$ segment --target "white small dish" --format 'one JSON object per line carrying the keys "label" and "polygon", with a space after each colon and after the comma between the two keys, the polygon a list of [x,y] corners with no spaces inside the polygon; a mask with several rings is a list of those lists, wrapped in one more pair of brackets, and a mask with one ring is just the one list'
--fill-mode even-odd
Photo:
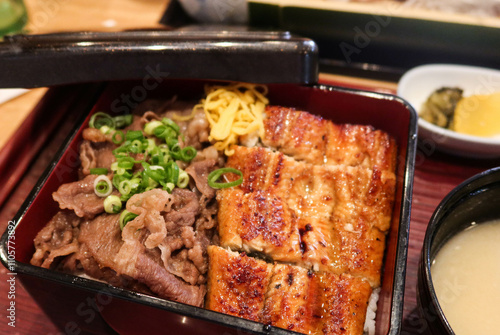
{"label": "white small dish", "polygon": [[[461,65],[441,64],[432,64],[417,67],[410,70],[403,75],[398,84],[397,94],[411,104],[418,114],[422,105],[432,92],[442,87],[457,87],[462,89],[464,96],[479,94],[489,94],[500,91],[500,70]],[[463,134],[436,126],[420,118],[417,123],[419,127],[418,134],[424,153],[432,154],[434,150],[438,150],[459,156],[475,158],[500,158],[500,136],[492,138],[473,136]]]}

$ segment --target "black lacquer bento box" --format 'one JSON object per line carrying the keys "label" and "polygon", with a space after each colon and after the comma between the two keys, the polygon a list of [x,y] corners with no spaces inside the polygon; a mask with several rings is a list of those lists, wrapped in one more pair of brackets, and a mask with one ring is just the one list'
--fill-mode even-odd
{"label": "black lacquer bento box", "polygon": [[[268,96],[272,104],[297,108],[325,117],[337,123],[367,124],[387,132],[397,141],[396,194],[391,227],[388,235],[384,261],[382,285],[377,308],[376,335],[399,335],[402,319],[405,273],[408,241],[417,126],[416,114],[410,105],[396,96],[317,84],[317,49],[312,41],[293,37],[285,33],[215,33],[130,32],[118,34],[76,34],[34,37],[18,37],[9,39],[0,46],[1,66],[25,67],[24,71],[32,74],[28,83],[19,78],[7,79],[2,78],[0,83],[2,87],[58,85],[80,82],[94,90],[82,90],[82,97],[87,102],[79,106],[88,110],[62,147],[14,218],[15,228],[6,231],[1,240],[1,260],[6,267],[12,266],[22,284],[35,300],[63,331],[78,329],[86,333],[99,333],[106,326],[121,334],[290,334],[294,332],[215,312],[114,287],[106,283],[36,267],[29,264],[34,251],[33,238],[58,210],[58,206],[51,195],[60,185],[77,179],[78,149],[82,139],[82,130],[93,113],[116,107],[128,108],[122,96],[146,92],[148,99],[177,95],[182,99],[198,99],[202,97],[204,84],[212,80],[233,80],[266,83],[269,88]],[[148,67],[167,76],[157,76],[154,87],[144,89],[144,77],[148,74]],[[15,236],[16,244],[15,260],[9,259],[7,244],[10,236]],[[46,60],[45,65],[34,65],[28,61],[38,58]],[[52,94],[62,88],[52,87]],[[73,76],[67,72],[72,67]]]}

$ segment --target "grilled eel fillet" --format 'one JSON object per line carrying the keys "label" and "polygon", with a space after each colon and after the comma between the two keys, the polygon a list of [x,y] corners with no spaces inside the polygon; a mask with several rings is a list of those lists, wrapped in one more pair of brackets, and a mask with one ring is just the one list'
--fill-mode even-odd
{"label": "grilled eel fillet", "polygon": [[281,153],[258,147],[250,148],[236,146],[234,154],[228,158],[227,165],[243,172],[244,180],[240,186],[219,191],[217,195],[220,245],[225,248],[260,254],[272,260],[300,265],[309,269],[332,272],[338,274],[346,273],[367,279],[374,287],[379,286],[385,243],[385,232],[389,229],[394,196],[395,173],[362,167],[315,165],[297,161]]}
{"label": "grilled eel fillet", "polygon": [[376,167],[379,171],[395,171],[397,150],[395,142],[387,133],[369,126],[362,125],[338,124],[309,113],[279,106],[269,106],[266,110],[266,117],[264,121],[265,134],[262,141],[265,146],[279,151],[298,160],[317,165],[337,165],[360,166],[372,169]]}
{"label": "grilled eel fillet", "polygon": [[[217,191],[220,246],[246,252],[239,254],[216,247],[209,247],[209,270],[207,308],[307,334],[362,334],[371,287],[379,287],[386,235],[391,221],[395,189],[396,143],[385,133],[368,126],[338,125],[308,113],[280,107],[268,107],[264,121],[265,135],[262,141],[267,148],[234,147],[235,153],[228,159],[227,166],[241,170],[245,179],[239,187]],[[246,253],[260,254],[273,265],[260,259],[249,257]]]}
{"label": "grilled eel fillet", "polygon": [[260,260],[215,246],[209,246],[208,251],[209,256],[208,289],[205,308],[270,325],[307,334],[362,334],[368,301],[372,290],[366,281],[351,276],[309,271],[298,266],[279,264],[272,265]]}
{"label": "grilled eel fillet", "polygon": [[270,280],[272,272],[272,265],[260,260],[246,255],[228,251],[217,246],[212,245],[207,248],[209,259],[209,265],[208,280],[207,284],[209,288],[205,300],[205,307],[208,309],[236,316],[255,321],[260,321],[265,302],[265,296]]}

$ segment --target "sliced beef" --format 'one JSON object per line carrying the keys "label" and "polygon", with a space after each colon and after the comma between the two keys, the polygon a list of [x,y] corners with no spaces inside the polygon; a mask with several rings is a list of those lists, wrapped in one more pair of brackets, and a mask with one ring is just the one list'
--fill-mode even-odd
{"label": "sliced beef", "polygon": [[199,201],[197,195],[193,192],[186,189],[175,188],[172,193],[173,199],[169,209],[165,214],[165,220],[173,222],[177,225],[182,226],[191,226],[195,221],[196,217],[200,212],[200,208]]}
{"label": "sliced beef", "polygon": [[144,130],[144,128],[145,124],[154,120],[161,120],[161,118],[155,113],[150,111],[146,111],[143,115],[133,115],[133,120],[131,124],[123,129],[124,132],[131,130],[135,131],[140,130]]}
{"label": "sliced beef", "polygon": [[90,174],[90,169],[95,168],[105,168],[110,169],[111,164],[115,161],[115,157],[112,151],[116,148],[116,145],[108,142],[98,143],[91,142],[85,139],[80,146],[80,150],[81,172],[85,176]]}
{"label": "sliced beef", "polygon": [[206,235],[195,230],[195,225],[202,210],[198,196],[194,192],[184,189],[174,189],[173,194],[174,200],[164,215],[168,232],[167,239],[168,243],[162,251],[168,256],[166,262],[167,268],[172,273],[182,278],[186,281],[192,284],[202,284],[206,282],[205,275],[207,271],[207,264],[208,260],[206,252],[207,240]]}
{"label": "sliced beef", "polygon": [[[218,239],[216,228],[217,223],[216,214],[215,190],[208,186],[207,179],[208,173],[221,163],[217,150],[212,147],[203,150],[199,133],[208,125],[203,119],[203,113],[199,112],[193,120],[178,122],[184,137],[179,137],[180,146],[188,145],[190,136],[196,140],[194,146],[201,151],[192,163],[180,163],[191,177],[190,189],[174,189],[171,194],[160,189],[155,189],[134,195],[127,201],[126,209],[138,215],[121,230],[119,226],[119,215],[104,214],[103,198],[97,196],[94,192],[95,175],[90,175],[90,168],[109,168],[116,159],[112,152],[117,146],[111,142],[111,135],[105,135],[96,129],[85,129],[80,147],[81,167],[79,171],[80,180],[60,186],[52,196],[62,209],[35,238],[36,251],[31,260],[32,264],[76,274],[84,274],[112,285],[196,306],[202,306],[206,289],[208,266],[207,246]],[[193,104],[175,102],[175,98],[169,101],[157,101],[141,104],[133,113],[133,122],[122,131],[143,130],[145,124],[169,115],[190,115]],[[135,160],[142,160],[143,154],[131,155]],[[133,170],[140,171],[143,167],[138,163]],[[168,105],[172,109],[167,113],[162,113]]]}
{"label": "sliced beef", "polygon": [[215,196],[215,189],[214,189],[208,185],[207,176],[208,178],[209,173],[213,170],[217,163],[216,159],[208,159],[200,161],[194,162],[184,170],[192,177],[195,182],[197,188],[206,198],[211,199]]}
{"label": "sliced beef", "polygon": [[70,211],[59,211],[37,235],[34,240],[34,243],[36,250],[30,262],[31,264],[46,268],[50,268],[57,257],[69,255],[77,251],[78,251],[78,243],[77,239],[79,234],[79,224],[83,220]]}
{"label": "sliced beef", "polygon": [[157,121],[161,120],[161,117],[157,114],[151,111],[147,111],[149,112],[144,113],[142,117],[141,118],[141,124],[143,128],[144,126],[144,125],[152,121],[157,120]]}
{"label": "sliced beef", "polygon": [[200,241],[198,240],[192,227],[177,227],[170,231],[164,243],[159,246],[162,252],[162,256],[166,269],[171,273],[181,278],[192,285],[205,283],[206,279],[204,275],[206,271],[203,266],[198,266],[199,258],[205,256],[196,252],[200,249]]}
{"label": "sliced beef", "polygon": [[[186,145],[194,146],[198,150],[202,148],[204,143],[208,143],[209,141],[210,125],[205,115],[203,108],[198,108],[194,115],[192,114],[192,119],[189,120],[186,126],[184,133],[186,141]],[[192,107],[189,112],[192,113]]]}
{"label": "sliced beef", "polygon": [[141,117],[137,115],[133,115],[132,123],[123,129],[124,134],[125,133],[129,130],[143,130],[143,124],[141,120]]}
{"label": "sliced beef", "polygon": [[[181,278],[186,282],[193,285],[205,283],[206,279],[204,275],[206,271],[201,272],[199,268],[193,261],[199,262],[195,251],[201,247],[200,243],[195,237],[195,233],[192,226],[195,222],[196,216],[199,212],[199,203],[196,194],[188,190],[175,189],[171,195],[159,189],[155,189],[134,196],[127,202],[127,210],[139,215],[135,220],[130,221],[124,229],[122,235],[125,242],[117,257],[117,261],[122,263],[128,273],[133,273],[134,269],[126,267],[126,261],[137,258],[143,245],[148,249],[158,248],[161,253],[160,258],[165,268],[172,274]],[[148,231],[142,243],[138,236],[138,230]]]}
{"label": "sliced beef", "polygon": [[210,202],[205,199],[204,201],[200,200],[202,209],[201,213],[197,220],[195,225],[198,232],[203,231],[213,230],[217,225],[217,218],[218,206],[216,201],[210,201]]}
{"label": "sliced beef", "polygon": [[136,264],[137,274],[137,280],[146,283],[151,290],[159,296],[167,299],[184,303],[195,306],[202,307],[206,289],[204,285],[197,286],[186,284],[167,271],[152,260],[152,259],[141,253]]}
{"label": "sliced beef", "polygon": [[61,262],[60,268],[62,271],[83,276],[87,276],[93,279],[104,281],[114,286],[123,288],[151,295],[155,294],[144,284],[133,278],[118,275],[112,268],[103,267],[98,263],[98,259],[96,259],[86,244],[81,244],[78,252],[68,256]]}
{"label": "sliced beef", "polygon": [[199,212],[198,207],[193,213],[191,203],[198,203],[192,192],[185,190],[177,190],[175,197],[159,189],[155,189],[135,196],[130,199],[128,209],[140,215],[135,219],[129,222],[122,232],[119,226],[119,215],[101,214],[92,219],[85,220],[70,211],[60,211],[37,236],[35,243],[36,251],[30,263],[49,268],[56,257],[67,256],[59,267],[66,271],[74,273],[84,273],[94,278],[105,281],[113,285],[149,294],[154,294],[163,298],[197,306],[202,306],[204,300],[207,264],[205,241],[199,238],[191,225],[185,226],[186,219],[179,219],[179,224],[172,222],[166,223],[164,217],[165,211],[173,212],[179,210],[193,217],[186,220],[195,224],[194,214]]}
{"label": "sliced beef", "polygon": [[104,198],[97,196],[94,191],[94,180],[98,177],[95,175],[87,175],[84,179],[74,182],[61,185],[57,191],[53,193],[54,200],[58,202],[61,209],[72,209],[77,216],[87,218],[92,218],[99,214],[104,212],[104,206],[103,204]]}
{"label": "sliced beef", "polygon": [[[78,240],[84,252],[80,252],[81,261],[86,273],[97,278],[105,279],[109,282],[121,287],[132,285],[133,281],[127,282],[126,278],[130,278],[147,287],[154,293],[163,298],[198,306],[202,304],[204,292],[204,287],[193,286],[186,283],[166,270],[158,252],[149,250],[141,243],[144,239],[145,229],[135,230],[132,237],[138,243],[133,243],[133,248],[127,248],[127,241],[122,240],[119,224],[119,215],[102,214],[94,219],[81,223],[81,232]],[[134,254],[125,254],[130,250]],[[94,260],[98,264],[97,268]],[[120,275],[119,279],[116,275]]]}
{"label": "sliced beef", "polygon": [[91,142],[95,142],[97,143],[102,142],[111,141],[111,136],[106,135],[98,129],[94,128],[85,128],[83,131],[82,136],[84,140]]}
{"label": "sliced beef", "polygon": [[97,256],[98,262],[101,268],[106,267],[113,268],[115,263],[115,257],[123,244],[120,227],[119,226],[119,214],[102,214],[91,220],[87,220],[81,224],[81,230],[78,242],[85,246],[92,255]]}
{"label": "sliced beef", "polygon": [[152,294],[145,284],[139,282],[134,278],[126,276],[118,275],[114,258],[123,244],[119,223],[119,215],[115,215],[103,214],[92,220],[86,221],[81,224],[81,232],[78,241],[80,244],[80,249],[76,256],[79,266],[85,273],[93,278],[106,281],[112,285],[135,290],[147,294]]}
{"label": "sliced beef", "polygon": [[138,217],[128,223],[123,230],[122,236],[126,244],[130,243],[138,243],[137,234],[137,230],[142,229],[147,229],[149,235],[144,242],[145,246],[150,249],[154,248],[160,245],[167,235],[167,231],[164,218],[160,213],[173,201],[172,196],[167,192],[160,189],[155,189],[132,196],[127,203],[127,210],[138,215]]}

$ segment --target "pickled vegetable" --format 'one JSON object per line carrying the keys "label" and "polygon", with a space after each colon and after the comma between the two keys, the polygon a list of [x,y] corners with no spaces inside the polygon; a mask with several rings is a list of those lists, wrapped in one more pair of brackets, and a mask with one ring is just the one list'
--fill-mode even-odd
{"label": "pickled vegetable", "polygon": [[500,136],[500,91],[493,94],[479,95],[473,95],[469,97],[465,97],[457,104],[454,119],[454,126],[453,130],[462,133],[475,136],[489,137]]}
{"label": "pickled vegetable", "polygon": [[420,117],[425,120],[440,127],[451,129],[453,126],[454,112],[457,104],[462,98],[463,90],[459,88],[455,88],[443,87],[433,92],[422,106]]}

